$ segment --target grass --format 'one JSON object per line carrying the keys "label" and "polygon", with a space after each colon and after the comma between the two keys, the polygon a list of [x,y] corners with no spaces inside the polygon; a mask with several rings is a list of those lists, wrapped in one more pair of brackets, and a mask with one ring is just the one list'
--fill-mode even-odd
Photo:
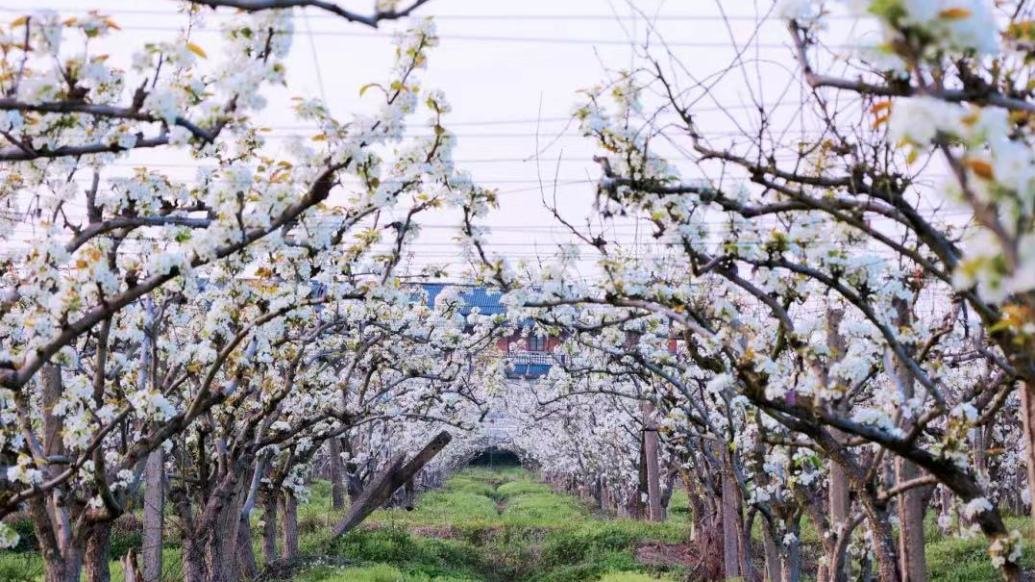
{"label": "grass", "polygon": [[[987,542],[981,534],[966,538],[952,537],[940,537],[933,521],[929,520],[925,528],[927,536],[926,555],[931,579],[946,582],[992,581],[1002,579],[991,563],[987,551]],[[1008,517],[1005,521],[1008,530],[1016,529],[1023,534],[1025,540],[1032,540],[1031,522],[1028,518]],[[1030,544],[1025,544],[1021,565],[1027,570],[1035,569],[1035,555]]]}
{"label": "grass", "polygon": [[[43,562],[39,555],[35,553],[0,552],[0,581],[9,582],[36,582],[43,579]],[[182,579],[179,548],[167,547],[163,549],[163,578],[170,581]],[[121,563],[116,558],[110,562],[111,576],[111,582],[124,582],[124,576]]]}
{"label": "grass", "polygon": [[676,541],[686,538],[685,520],[662,524],[600,518],[573,497],[557,493],[519,469],[492,470],[472,467],[453,476],[442,489],[422,495],[416,511],[393,509],[376,511],[362,528],[328,545],[330,553],[358,562],[356,567],[342,568],[318,567],[306,572],[298,579],[307,582],[335,582],[339,580],[456,581],[481,581],[526,580],[540,582],[578,582],[606,578],[612,582],[638,582],[642,580],[676,580],[680,572],[650,572],[633,557],[636,546],[645,540]]}
{"label": "grass", "polygon": [[[623,519],[607,519],[596,516],[574,498],[558,494],[523,471],[490,471],[470,468],[454,476],[441,490],[423,496],[417,511],[388,510],[375,512],[369,525],[345,538],[336,551],[365,565],[376,564],[387,565],[397,570],[396,580],[529,580],[543,582],[598,580],[605,582],[636,582],[680,578],[680,572],[648,571],[634,560],[633,549],[645,540],[675,542],[686,541],[689,503],[684,490],[676,491],[670,504],[669,521],[659,524]],[[937,582],[992,581],[1000,579],[988,556],[985,537],[942,537],[931,515],[926,530],[928,536],[927,555],[930,579]],[[818,552],[818,538],[814,527],[804,519],[800,536],[810,552]],[[322,577],[303,578],[312,582],[333,581],[357,571],[357,581],[363,569],[325,570]],[[1030,540],[1030,521],[1026,518],[1007,518],[1007,528],[1022,530]],[[1026,547],[1023,564],[1028,569],[1035,568],[1035,553]],[[446,541],[435,536],[449,535]]]}
{"label": "grass", "polygon": [[[660,524],[599,516],[573,497],[557,493],[519,468],[494,469],[469,468],[453,476],[441,489],[423,494],[415,510],[378,509],[362,527],[341,539],[331,540],[328,531],[345,511],[331,509],[329,484],[320,480],[312,485],[309,500],[298,509],[302,554],[345,558],[352,566],[314,566],[296,576],[299,582],[494,582],[514,579],[535,582],[641,582],[682,579],[680,569],[651,570],[635,561],[635,548],[646,541],[683,542],[688,536],[689,504],[684,490],[676,491],[670,504],[668,521]],[[925,528],[930,579],[935,582],[991,581],[1000,579],[989,558],[984,537],[942,537],[931,515]],[[17,582],[41,580],[43,563],[28,542],[16,551],[0,552],[0,580]],[[112,580],[123,582],[121,567],[115,557],[139,543],[139,533],[126,526],[113,532]],[[167,581],[180,579],[180,553],[173,538],[163,552]],[[1018,529],[1030,540],[1031,528],[1028,518],[1007,518],[1008,529]],[[807,519],[802,524],[802,540],[814,552],[818,539]],[[1028,570],[1035,568],[1035,552],[1026,547],[1022,564]],[[22,523],[23,537],[32,531]],[[256,545],[260,534],[256,519]]]}

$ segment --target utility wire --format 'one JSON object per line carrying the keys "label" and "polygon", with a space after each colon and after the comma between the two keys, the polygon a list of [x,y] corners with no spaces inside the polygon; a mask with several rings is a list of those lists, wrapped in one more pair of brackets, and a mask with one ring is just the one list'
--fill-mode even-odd
{"label": "utility wire", "polygon": [[[444,13],[440,14],[423,14],[441,21],[499,21],[503,22],[522,21],[600,21],[617,22],[617,17],[613,14],[585,14],[563,13],[554,14],[536,13],[476,14]],[[736,14],[730,15],[677,13],[650,15],[649,22],[723,22],[727,21],[760,23],[765,22],[782,22],[773,18],[766,18],[762,15]],[[185,13],[174,10],[131,8],[118,8],[114,12],[120,15],[161,16],[177,16]],[[0,7],[0,12],[18,13],[45,8],[64,12],[84,14],[88,11],[76,6],[67,6],[49,5],[30,8]],[[316,21],[341,21],[339,16],[319,12],[315,12],[309,16]],[[207,10],[200,13],[207,17],[234,18],[233,11],[217,11]],[[840,14],[829,14],[824,19],[845,20],[853,19],[852,15]]]}
{"label": "utility wire", "polygon": [[[552,45],[627,46],[631,43],[623,40],[603,38],[579,38],[528,36],[481,35],[451,34],[436,35],[443,41],[475,42],[480,43],[524,43]],[[727,41],[674,41],[665,43],[666,48],[705,48],[739,50],[738,47]],[[393,38],[391,34],[387,33],[319,30],[312,30],[309,34],[324,37],[353,38]],[[183,28],[172,26],[146,25],[119,25],[124,30],[147,32],[181,32]],[[792,45],[788,42],[753,42],[752,47],[774,49],[791,49]],[[220,34],[221,30],[198,27],[191,31],[196,34]],[[827,44],[826,48],[837,49],[863,48],[860,45],[845,45]],[[274,31],[284,33],[289,31]]]}

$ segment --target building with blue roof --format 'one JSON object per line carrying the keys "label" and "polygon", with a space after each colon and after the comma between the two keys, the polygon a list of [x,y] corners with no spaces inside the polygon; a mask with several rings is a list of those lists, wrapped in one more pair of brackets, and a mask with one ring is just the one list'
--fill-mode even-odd
{"label": "building with blue roof", "polygon": [[[517,332],[513,336],[501,339],[496,345],[507,362],[506,375],[512,379],[535,379],[546,375],[557,357],[551,352],[559,343],[559,339],[524,334]],[[450,287],[461,288],[457,295],[462,302],[460,312],[465,317],[469,316],[476,308],[481,315],[495,315],[505,313],[506,307],[501,303],[502,293],[479,286],[444,283],[423,283],[419,285],[423,292],[428,305],[434,305],[443,290]]]}

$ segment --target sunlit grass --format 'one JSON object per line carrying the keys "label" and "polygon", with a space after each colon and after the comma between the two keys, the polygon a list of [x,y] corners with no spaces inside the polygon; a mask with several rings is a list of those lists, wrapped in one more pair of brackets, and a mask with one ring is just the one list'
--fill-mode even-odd
{"label": "sunlit grass", "polygon": [[307,572],[303,579],[311,582],[344,580],[350,576],[396,576],[395,580],[533,580],[553,582],[595,580],[609,573],[614,581],[654,580],[633,557],[636,546],[646,540],[682,542],[687,534],[685,517],[659,524],[623,519],[607,519],[595,516],[589,507],[573,497],[558,493],[521,469],[492,470],[472,467],[455,475],[441,489],[422,495],[414,511],[392,509],[376,511],[361,529],[330,545],[336,555],[358,562],[357,566],[386,565],[395,570],[366,571],[354,568],[335,569],[323,567]]}
{"label": "sunlit grass", "polygon": [[[521,469],[470,468],[451,477],[442,488],[422,495],[412,512],[401,508],[377,510],[358,530],[341,539],[331,539],[330,529],[348,509],[333,510],[329,483],[320,480],[312,484],[308,501],[299,507],[300,548],[303,555],[345,558],[353,567],[316,566],[298,574],[299,582],[462,582],[520,580],[535,582],[642,582],[681,579],[681,571],[650,571],[635,560],[635,547],[647,541],[678,543],[688,540],[689,504],[685,490],[676,490],[669,505],[667,522],[655,523],[603,516],[572,496],[556,492]],[[948,582],[991,581],[1000,579],[987,554],[987,543],[982,535],[967,538],[941,535],[931,515],[925,525],[930,580]],[[43,570],[40,556],[33,551],[0,552],[0,580],[17,582],[41,580]],[[182,579],[178,541],[170,533],[163,554],[166,581]],[[809,520],[802,520],[802,538],[808,552],[816,553],[818,540]],[[112,544],[120,552],[139,543],[136,532],[125,531]],[[1007,528],[1018,529],[1030,540],[1030,521],[1025,516],[1007,518]],[[257,511],[253,523],[256,554],[261,563],[260,538],[261,511]],[[123,582],[121,567],[113,551],[112,581]],[[1026,568],[1035,568],[1035,554],[1026,546],[1023,562]]]}

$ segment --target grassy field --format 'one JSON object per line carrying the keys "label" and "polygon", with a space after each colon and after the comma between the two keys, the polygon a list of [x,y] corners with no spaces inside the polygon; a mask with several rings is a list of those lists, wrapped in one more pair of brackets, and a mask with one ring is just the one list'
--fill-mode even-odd
{"label": "grassy field", "polygon": [[602,580],[609,582],[638,582],[642,580],[677,580],[681,573],[677,567],[647,567],[638,563],[633,553],[638,545],[648,541],[676,543],[686,538],[686,520],[677,518],[661,525],[625,520],[605,520],[592,515],[587,508],[569,496],[557,494],[520,469],[495,470],[468,469],[452,477],[442,489],[425,494],[414,511],[398,509],[377,511],[361,529],[336,542],[309,540],[319,545],[326,542],[332,553],[358,561],[356,567],[314,567],[298,577],[301,582],[492,581],[525,580],[547,582]]}
{"label": "grassy field", "polygon": [[[299,510],[302,555],[324,557],[323,564],[315,564],[296,575],[298,582],[495,582],[500,581],[563,582],[569,581],[636,582],[683,579],[685,573],[677,561],[646,566],[637,559],[637,549],[649,544],[661,547],[687,541],[687,499],[679,491],[673,498],[669,521],[659,524],[601,517],[570,496],[558,494],[519,468],[497,469],[469,468],[453,476],[443,488],[423,494],[415,510],[394,509],[377,511],[358,530],[341,539],[331,540],[327,532],[342,514],[331,509],[328,483],[315,483],[309,500]],[[928,528],[927,558],[932,582],[994,581],[999,579],[987,556],[985,540],[980,535],[967,539],[941,537],[932,521]],[[42,569],[38,555],[31,551],[0,552],[0,580],[16,582],[40,579]],[[172,538],[165,550],[166,580],[180,580],[179,550]],[[114,556],[139,543],[139,534],[117,531],[113,539]],[[1008,526],[1030,533],[1027,518],[1008,518]],[[801,534],[805,545],[818,545],[813,529],[806,525]],[[1025,553],[1025,567],[1035,567],[1035,558],[1029,548]],[[121,569],[113,560],[113,581],[122,582]],[[257,556],[261,523],[253,523]]]}

